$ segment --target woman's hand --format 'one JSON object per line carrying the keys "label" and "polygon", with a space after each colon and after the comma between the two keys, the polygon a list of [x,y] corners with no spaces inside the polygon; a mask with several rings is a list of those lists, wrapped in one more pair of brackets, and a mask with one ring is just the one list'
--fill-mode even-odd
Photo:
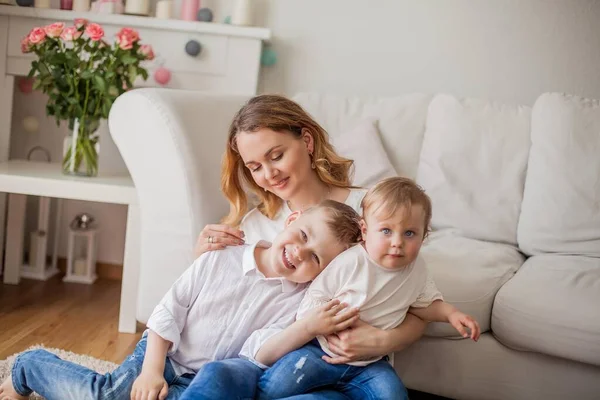
{"label": "woman's hand", "polygon": [[376,328],[360,320],[356,321],[349,329],[330,335],[326,336],[330,349],[340,357],[333,358],[325,356],[322,358],[330,364],[340,364],[383,356],[392,353],[396,351],[400,351],[409,346],[420,338],[424,333],[427,323],[416,316],[412,314],[408,313],[402,323],[398,327],[388,330],[384,330]]}
{"label": "woman's hand", "polygon": [[130,397],[131,400],[162,400],[166,399],[168,392],[168,385],[162,374],[146,372],[143,371],[134,382],[131,392]]}
{"label": "woman's hand", "polygon": [[207,251],[224,249],[227,246],[231,246],[244,244],[244,232],[240,230],[232,228],[226,225],[218,225],[208,224],[201,232],[197,240],[195,248],[195,256],[198,257]]}
{"label": "woman's hand", "polygon": [[341,364],[380,356],[380,349],[376,338],[382,330],[375,328],[361,320],[357,320],[351,327],[345,330],[326,336],[329,348],[333,352],[339,356],[336,357],[323,356],[323,359],[330,364]]}

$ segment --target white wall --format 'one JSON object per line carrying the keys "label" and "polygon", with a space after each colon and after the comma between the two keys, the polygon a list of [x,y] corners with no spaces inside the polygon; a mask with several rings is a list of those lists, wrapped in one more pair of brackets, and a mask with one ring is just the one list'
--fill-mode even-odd
{"label": "white wall", "polygon": [[[270,27],[273,32],[272,46],[277,52],[279,61],[275,66],[262,69],[260,92],[276,92],[290,95],[300,91],[315,91],[354,94],[391,94],[417,92],[446,92],[461,96],[479,97],[506,102],[531,104],[540,93],[547,91],[562,91],[600,99],[600,1],[585,0],[274,0],[255,0],[257,25]],[[102,224],[99,257],[101,261],[118,263],[122,262],[125,213],[124,207],[70,202],[63,226],[78,212],[86,210],[95,214]],[[43,99],[37,94],[27,96],[17,93],[15,97],[15,112],[12,157],[22,157],[27,148],[43,138],[59,141],[62,134],[50,125],[36,136],[25,134],[19,126],[21,116],[33,113],[43,117]],[[201,4],[212,8],[219,23],[229,13],[234,0],[203,0]],[[101,160],[113,160],[120,169],[118,158],[101,150]]]}

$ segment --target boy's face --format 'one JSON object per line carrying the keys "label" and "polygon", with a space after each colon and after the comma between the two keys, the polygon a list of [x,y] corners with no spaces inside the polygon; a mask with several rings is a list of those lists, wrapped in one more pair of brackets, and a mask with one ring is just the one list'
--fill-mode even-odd
{"label": "boy's face", "polygon": [[313,280],[333,259],[347,248],[336,240],[326,222],[327,216],[323,210],[317,209],[301,215],[287,226],[284,231],[275,238],[270,249],[270,260],[273,270],[286,279],[293,282],[304,283]]}
{"label": "boy's face", "polygon": [[413,205],[409,208],[400,206],[390,218],[382,218],[372,213],[366,214],[364,219],[361,223],[362,234],[366,249],[371,258],[384,268],[393,270],[400,269],[409,265],[415,260],[419,252],[424,238],[425,230],[424,222],[426,217],[422,205]]}

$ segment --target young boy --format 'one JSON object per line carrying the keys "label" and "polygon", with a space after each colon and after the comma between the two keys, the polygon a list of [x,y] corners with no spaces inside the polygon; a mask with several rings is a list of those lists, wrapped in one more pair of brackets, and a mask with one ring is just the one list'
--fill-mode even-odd
{"label": "young boy", "polygon": [[[196,372],[209,362],[237,357],[243,347],[252,354],[267,340],[292,323],[308,282],[315,278],[336,256],[357,242],[360,236],[359,217],[351,207],[334,201],[325,201],[301,215],[292,223],[292,217],[287,221],[288,225],[269,247],[263,245],[229,247],[224,250],[205,253],[177,280],[153,312],[148,322],[148,328],[133,353],[113,373],[102,375],[81,366],[63,360],[44,350],[29,351],[16,358],[11,377],[0,386],[0,399],[24,399],[34,391],[49,400],[124,399],[177,399],[191,382]],[[343,329],[356,319],[356,313],[346,312],[336,317],[336,329]],[[256,382],[262,370],[256,366],[256,375],[251,384],[252,398]],[[335,313],[344,307],[331,302],[330,314]],[[213,393],[210,398],[224,398],[222,393]],[[326,334],[331,330],[322,330],[317,334]]]}
{"label": "young boy", "polygon": [[[324,387],[352,387],[351,380],[364,374],[364,370],[383,362],[382,357],[340,364],[349,360],[337,356],[324,337],[320,336],[300,349],[293,351],[313,339],[312,335],[314,320],[308,317],[330,300],[337,299],[360,309],[360,320],[380,329],[391,329],[399,325],[409,311],[425,320],[449,322],[465,337],[469,336],[463,327],[470,328],[470,337],[476,341],[480,335],[479,325],[475,320],[442,300],[442,296],[429,276],[423,259],[419,255],[420,248],[428,232],[431,215],[431,201],[424,191],[409,179],[396,177],[383,180],[374,186],[363,198],[363,217],[361,224],[363,243],[353,247],[338,256],[322,274],[316,278],[307,291],[298,311],[297,322],[264,343],[255,356],[257,362],[268,365],[276,364],[262,375],[259,381],[258,399],[284,398]],[[368,394],[343,391],[346,396],[352,398],[366,398]],[[390,398],[404,398],[404,394],[389,393]],[[333,364],[326,362],[336,358]]]}

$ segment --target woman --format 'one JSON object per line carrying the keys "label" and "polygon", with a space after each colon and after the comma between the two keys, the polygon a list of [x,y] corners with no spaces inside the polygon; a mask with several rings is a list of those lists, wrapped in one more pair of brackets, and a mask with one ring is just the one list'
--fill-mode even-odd
{"label": "woman", "polygon": [[[253,243],[261,239],[270,240],[284,227],[284,221],[293,211],[305,209],[325,199],[330,199],[346,203],[360,213],[360,204],[365,191],[351,187],[350,175],[353,162],[336,154],[324,129],[317,123],[296,103],[283,97],[271,95],[253,97],[235,116],[230,127],[227,147],[222,167],[221,189],[230,203],[230,212],[221,225],[209,225],[204,228],[197,241],[196,250],[197,256],[207,251],[240,244],[246,241]],[[426,326],[425,322],[410,313],[402,324],[394,330],[383,331],[358,321],[352,328],[327,338],[331,350],[341,356],[327,361],[333,363],[345,363],[361,359],[382,356],[404,349],[421,337]],[[259,206],[248,212],[247,190],[257,197]]]}

